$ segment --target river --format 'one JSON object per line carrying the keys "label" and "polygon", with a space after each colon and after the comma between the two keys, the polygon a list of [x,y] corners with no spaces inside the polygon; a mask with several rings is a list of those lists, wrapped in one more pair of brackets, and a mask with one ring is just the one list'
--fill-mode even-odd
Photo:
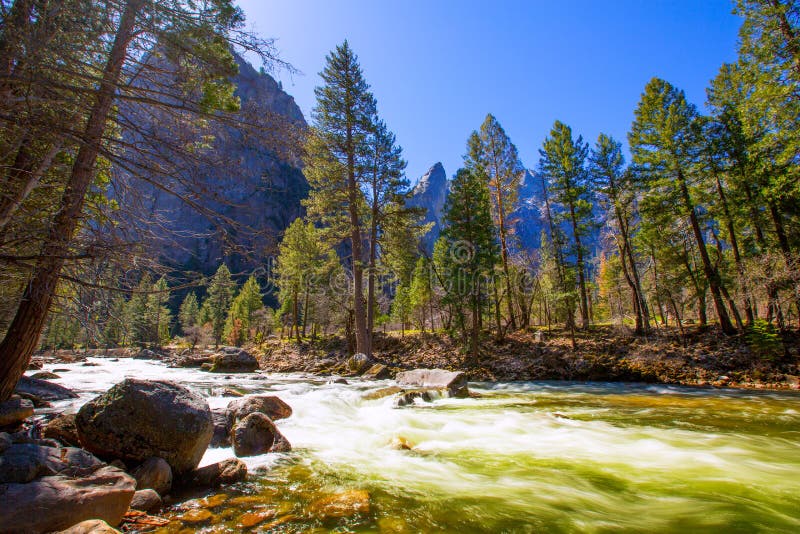
{"label": "river", "polygon": [[[597,532],[800,532],[800,395],[794,392],[763,392],[612,383],[577,384],[556,382],[469,384],[480,398],[438,400],[411,407],[395,409],[391,398],[364,401],[363,394],[389,385],[392,381],[332,383],[317,377],[268,374],[258,381],[251,375],[215,375],[192,369],[169,369],[159,362],[89,358],[91,365],[57,363],[44,369],[67,369],[56,382],[76,390],[81,398],[56,404],[55,409],[75,410],[84,402],[126,377],[173,380],[206,395],[212,408],[223,408],[231,399],[214,395],[220,387],[232,387],[244,393],[274,393],[294,408],[293,417],[276,423],[295,448],[291,453],[244,458],[252,474],[246,483],[228,489],[212,510],[213,518],[201,524],[172,523],[161,531],[238,532],[241,515],[252,510],[273,510],[278,521],[255,528],[277,532]],[[370,494],[369,512],[349,517],[324,520],[314,516],[312,504],[322,496],[363,489]],[[231,448],[208,449],[201,465],[234,456]]]}

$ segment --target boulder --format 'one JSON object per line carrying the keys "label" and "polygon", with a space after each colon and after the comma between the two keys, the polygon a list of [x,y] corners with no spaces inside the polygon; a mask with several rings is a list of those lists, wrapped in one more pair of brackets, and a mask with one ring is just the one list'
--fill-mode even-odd
{"label": "boulder", "polygon": [[226,409],[228,420],[229,428],[231,428],[240,420],[252,413],[262,413],[274,421],[290,417],[292,414],[292,408],[278,397],[267,395],[256,395],[234,400],[229,403]]}
{"label": "boulder", "polygon": [[168,381],[149,381],[129,378],[114,386],[105,393],[88,402],[79,410],[76,421],[80,441],[87,449],[103,458],[118,458],[124,461],[140,462],[152,457],[161,457],[169,464],[175,474],[188,473],[197,466],[211,439],[213,432],[213,422],[208,404],[202,397],[179,385]]}
{"label": "boulder", "polygon": [[236,457],[251,456],[272,452],[285,452],[291,450],[289,442],[278,430],[270,419],[262,413],[251,413],[235,424],[231,432],[231,439]]}
{"label": "boulder", "polygon": [[420,388],[446,390],[451,397],[467,397],[469,393],[468,391],[466,375],[462,372],[455,372],[438,369],[417,369],[417,370],[399,372],[396,377],[397,383],[401,386],[414,386]]}
{"label": "boulder", "polygon": [[368,356],[362,353],[357,353],[352,356],[346,361],[346,369],[353,374],[359,374],[363,372],[368,368],[370,364],[370,360]]}
{"label": "boulder", "polygon": [[75,446],[80,446],[80,442],[78,436],[76,424],[76,414],[61,414],[47,423],[42,434],[47,438],[54,439],[66,445]]}
{"label": "boulder", "polygon": [[173,477],[171,466],[164,459],[157,457],[151,457],[132,471],[132,475],[137,481],[137,490],[152,489],[162,496],[166,495],[172,487]]}
{"label": "boulder", "polygon": [[61,475],[72,476],[82,476],[90,474],[104,465],[99,459],[82,449],[70,447],[63,448],[46,446],[30,443],[16,443],[9,446],[0,457],[0,484],[13,483],[26,483],[43,476]]}
{"label": "boulder", "polygon": [[362,376],[363,378],[372,379],[376,380],[387,379],[391,377],[391,373],[390,369],[386,366],[382,364],[376,363],[370,367],[364,372]]}
{"label": "boulder", "polygon": [[160,509],[163,505],[163,503],[159,493],[152,489],[144,489],[136,491],[130,504],[131,509],[148,512]]}
{"label": "boulder", "polygon": [[0,484],[0,533],[13,532],[49,532],[63,530],[88,519],[99,519],[115,526],[119,524],[128,508],[135,490],[135,480],[120,470],[111,466],[98,469],[90,475],[80,478],[74,478],[63,475],[47,476],[26,484],[14,483]]}
{"label": "boulder", "polygon": [[211,358],[211,366],[209,370],[212,372],[252,372],[258,369],[259,365],[257,359],[245,350],[233,347],[224,347],[222,351]]}
{"label": "boulder", "polygon": [[60,376],[54,373],[47,371],[41,371],[31,375],[31,378],[36,379],[46,380],[57,379],[61,378]]}
{"label": "boulder", "polygon": [[43,380],[22,376],[16,386],[15,391],[35,396],[47,401],[56,401],[76,398],[79,396],[67,388],[58,384]]}
{"label": "boulder", "polygon": [[214,427],[213,434],[210,444],[211,447],[225,447],[230,445],[230,437],[231,423],[227,415],[227,410],[212,410],[212,418]]}
{"label": "boulder", "polygon": [[104,521],[94,519],[96,520],[89,520],[83,521],[65,530],[59,532],[58,534],[121,534],[120,531],[110,526]]}
{"label": "boulder", "polygon": [[13,398],[1,403],[0,404],[0,428],[16,426],[26,419],[34,414],[34,405],[30,400],[18,398]]}
{"label": "boulder", "polygon": [[187,368],[200,368],[202,365],[207,364],[211,365],[211,355],[183,355],[176,359],[172,364],[174,367]]}
{"label": "boulder", "polygon": [[224,484],[230,484],[246,480],[247,471],[247,467],[245,463],[236,458],[226,459],[226,460],[196,469],[187,478],[187,483],[193,487],[215,487]]}

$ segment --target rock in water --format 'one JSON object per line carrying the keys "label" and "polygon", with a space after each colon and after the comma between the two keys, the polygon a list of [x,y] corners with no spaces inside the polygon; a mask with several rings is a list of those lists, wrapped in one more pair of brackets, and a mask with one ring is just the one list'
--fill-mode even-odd
{"label": "rock in water", "polygon": [[161,508],[163,504],[160,496],[154,489],[144,489],[136,491],[130,504],[130,508],[145,512],[149,512]]}
{"label": "rock in water", "polygon": [[44,380],[59,379],[60,376],[54,373],[47,371],[42,371],[33,374],[30,378]]}
{"label": "rock in water", "polygon": [[290,417],[292,414],[292,408],[278,397],[266,395],[257,395],[243,398],[232,401],[228,404],[226,411],[229,427],[230,428],[240,420],[252,413],[261,413],[267,416],[273,421]]}
{"label": "rock in water", "polygon": [[88,519],[100,519],[114,526],[118,525],[128,508],[135,491],[135,480],[117,468],[108,466],[101,468],[88,476],[76,479],[61,475],[55,476],[47,476],[25,484],[13,483],[0,485],[0,533],[23,532],[49,532],[63,530]]}
{"label": "rock in water", "polygon": [[396,377],[397,383],[401,386],[412,386],[430,389],[439,389],[446,390],[451,397],[466,397],[469,395],[466,375],[462,372],[454,372],[438,369],[418,369],[398,373]]}
{"label": "rock in water", "polygon": [[47,423],[43,432],[44,437],[57,440],[65,445],[76,446],[80,446],[76,424],[76,414],[61,414]]}
{"label": "rock in water", "polygon": [[211,439],[213,432],[213,423],[209,406],[203,398],[187,389],[172,382],[126,379],[103,394],[88,402],[79,410],[76,420],[80,441],[89,450],[103,458],[118,458],[124,461],[140,462],[152,457],[161,457],[168,463],[176,475],[187,473],[197,466]]}
{"label": "rock in water", "polygon": [[245,480],[247,473],[247,467],[245,463],[238,459],[232,458],[197,469],[190,474],[187,478],[188,484],[195,487],[215,487],[224,484],[231,484]]}
{"label": "rock in water", "polygon": [[368,492],[364,490],[352,490],[317,500],[311,504],[310,509],[311,514],[319,519],[326,520],[353,516],[357,514],[368,514],[370,510],[370,496]]}
{"label": "rock in water", "polygon": [[212,410],[212,417],[214,428],[212,439],[210,443],[210,447],[225,447],[230,445],[230,436],[231,424],[226,411],[216,410]]}
{"label": "rock in water", "polygon": [[1,403],[0,404],[0,428],[15,426],[34,414],[34,405],[30,400],[17,398],[13,398]]}
{"label": "rock in water", "polygon": [[278,430],[273,423],[266,415],[259,413],[251,413],[238,422],[232,429],[232,444],[237,457],[260,455],[269,452],[285,452],[291,450],[289,442]]}
{"label": "rock in water", "polygon": [[362,353],[356,353],[347,360],[346,366],[349,371],[354,374],[359,374],[366,370],[370,363],[369,357]]}
{"label": "rock in water", "polygon": [[166,495],[170,490],[172,486],[173,478],[172,470],[169,464],[161,458],[157,457],[152,457],[133,470],[132,475],[137,480],[137,490],[151,489],[155,491],[160,495]]}
{"label": "rock in water", "polygon": [[377,363],[373,365],[363,373],[362,377],[365,378],[378,380],[390,378],[391,372],[389,368],[382,364]]}
{"label": "rock in water", "polygon": [[53,401],[64,400],[78,397],[79,396],[67,388],[58,384],[45,380],[41,380],[25,376],[22,376],[16,386],[15,391],[35,396],[47,401]]}
{"label": "rock in water", "polygon": [[242,349],[231,347],[225,347],[220,354],[212,356],[210,372],[253,372],[259,368],[258,362],[254,356]]}

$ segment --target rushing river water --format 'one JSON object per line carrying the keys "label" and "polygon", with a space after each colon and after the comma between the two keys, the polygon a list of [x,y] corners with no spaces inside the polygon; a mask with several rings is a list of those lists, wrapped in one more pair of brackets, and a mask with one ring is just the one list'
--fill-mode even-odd
{"label": "rushing river water", "polygon": [[[330,384],[320,378],[270,374],[258,381],[251,375],[216,375],[189,369],[169,369],[158,363],[126,359],[115,362],[91,358],[93,366],[54,364],[45,369],[68,369],[57,382],[76,390],[82,397],[66,404],[71,410],[126,377],[174,380],[207,396],[212,408],[224,407],[231,399],[214,396],[215,390],[226,385],[245,393],[275,393],[293,407],[294,415],[277,425],[295,448],[291,453],[244,458],[252,472],[247,483],[222,490],[227,494],[208,505],[214,517],[199,523],[172,522],[164,531],[237,532],[244,513],[265,511],[274,517],[253,529],[274,532],[675,532],[800,532],[800,394],[755,392],[623,384],[517,383],[469,384],[481,398],[436,400],[432,403],[396,409],[391,398],[364,400],[364,393],[389,385],[391,381]],[[349,517],[324,519],[313,513],[315,500],[351,490],[369,491],[369,511]],[[232,449],[208,449],[203,465],[233,456]]]}

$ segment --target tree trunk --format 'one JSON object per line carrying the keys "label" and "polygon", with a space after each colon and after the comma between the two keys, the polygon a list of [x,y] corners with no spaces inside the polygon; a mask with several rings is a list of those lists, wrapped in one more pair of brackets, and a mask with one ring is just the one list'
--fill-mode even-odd
{"label": "tree trunk", "polygon": [[367,330],[363,290],[363,268],[361,226],[358,210],[358,199],[360,192],[356,179],[355,147],[353,147],[352,130],[348,129],[347,137],[348,199],[349,216],[350,220],[353,281],[354,285],[353,292],[353,313],[355,336],[355,351],[359,353],[370,354],[369,337]]}
{"label": "tree trunk", "polygon": [[375,283],[377,248],[377,238],[379,209],[377,197],[377,186],[376,181],[373,181],[373,200],[371,213],[369,249],[368,280],[367,313],[367,333],[369,340],[366,355],[371,357],[373,332],[374,326],[374,305]]}
{"label": "tree trunk", "polygon": [[721,288],[722,284],[717,271],[713,268],[707,251],[695,208],[692,202],[683,173],[679,170],[678,175],[678,180],[682,198],[684,203],[684,207],[689,217],[702,262],[704,273],[710,287],[715,308],[720,325],[724,334],[729,335],[733,335],[737,332],[731,321],[726,309],[721,292]]}
{"label": "tree trunk", "polygon": [[129,0],[126,4],[92,109],[82,137],[83,143],[77,155],[61,201],[61,207],[51,224],[41,257],[37,262],[23,295],[15,316],[0,347],[0,402],[8,399],[25,370],[36,347],[54,295],[61,271],[82,214],[86,193],[94,177],[95,165],[106,126],[108,116],[114,101],[115,92],[127,54],[127,49],[134,35],[135,20],[144,0]]}
{"label": "tree trunk", "polygon": [[715,178],[717,191],[723,211],[725,219],[725,223],[732,249],[739,279],[744,295],[744,304],[746,320],[748,325],[752,325],[754,321],[754,314],[749,291],[744,276],[744,268],[739,248],[737,236],[735,230],[733,219],[730,212],[726,196],[719,175],[715,172]]}
{"label": "tree trunk", "polygon": [[570,205],[570,213],[576,247],[577,257],[577,265],[579,281],[580,297],[581,325],[583,329],[588,328],[589,322],[589,315],[587,293],[585,279],[585,268],[584,264],[583,253],[574,206],[571,202]]}

